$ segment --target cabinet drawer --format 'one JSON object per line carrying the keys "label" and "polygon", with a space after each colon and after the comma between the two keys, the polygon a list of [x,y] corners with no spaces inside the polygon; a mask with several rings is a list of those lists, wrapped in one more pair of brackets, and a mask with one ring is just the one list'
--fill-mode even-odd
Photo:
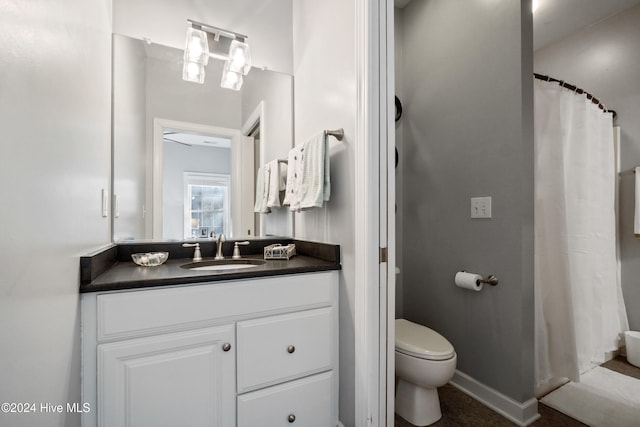
{"label": "cabinet drawer", "polygon": [[138,291],[100,294],[97,297],[97,341],[121,339],[158,333],[197,328],[244,319],[258,315],[269,315],[331,305],[335,298],[334,272],[318,273],[221,282],[172,288],[156,288]]}
{"label": "cabinet drawer", "polygon": [[238,427],[268,426],[273,427],[284,426],[327,427],[337,424],[337,411],[332,405],[333,398],[332,381],[332,371],[320,374],[272,387],[238,396],[237,400],[238,420]]}
{"label": "cabinet drawer", "polygon": [[237,327],[238,392],[243,392],[299,377],[331,369],[333,365],[334,350],[334,313],[331,307],[309,310],[294,313],[238,322]]}

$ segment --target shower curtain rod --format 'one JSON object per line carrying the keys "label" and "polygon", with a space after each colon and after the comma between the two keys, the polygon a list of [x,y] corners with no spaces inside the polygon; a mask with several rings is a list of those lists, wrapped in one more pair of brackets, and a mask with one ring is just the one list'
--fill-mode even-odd
{"label": "shower curtain rod", "polygon": [[578,87],[565,82],[565,81],[553,78],[549,76],[536,73],[533,74],[535,78],[549,82],[556,82],[561,86],[570,90],[578,94],[585,94],[587,98],[599,107],[604,112],[611,112],[613,115],[614,120],[617,115],[616,111],[606,109],[599,99],[595,98],[593,95]]}

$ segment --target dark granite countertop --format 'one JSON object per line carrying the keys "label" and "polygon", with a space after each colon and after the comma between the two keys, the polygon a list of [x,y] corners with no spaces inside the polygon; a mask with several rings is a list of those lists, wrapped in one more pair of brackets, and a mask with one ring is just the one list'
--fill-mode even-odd
{"label": "dark granite countertop", "polygon": [[[190,263],[194,248],[182,248],[182,242],[152,243],[134,243],[114,244],[81,258],[81,293],[174,285],[205,283],[216,281],[254,278],[290,274],[314,272],[341,269],[339,245],[288,239],[263,239],[252,240],[249,246],[242,247],[242,258],[255,259],[263,259],[262,248],[275,242],[284,244],[295,243],[297,255],[287,260],[268,260],[263,264],[249,268],[218,271],[200,271],[181,268],[181,265]],[[154,251],[169,251],[169,258],[164,264],[154,267],[140,267],[132,261],[130,255],[137,252],[152,252]],[[213,241],[199,241],[204,262],[213,259]],[[223,245],[225,257],[230,258],[234,241],[228,241]]]}

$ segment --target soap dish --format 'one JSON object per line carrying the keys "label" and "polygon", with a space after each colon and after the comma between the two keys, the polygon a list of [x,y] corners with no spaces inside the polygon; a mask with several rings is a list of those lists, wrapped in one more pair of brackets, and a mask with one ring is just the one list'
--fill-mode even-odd
{"label": "soap dish", "polygon": [[134,262],[138,265],[147,267],[158,266],[164,263],[168,258],[168,252],[153,252],[149,253],[135,253],[131,255]]}

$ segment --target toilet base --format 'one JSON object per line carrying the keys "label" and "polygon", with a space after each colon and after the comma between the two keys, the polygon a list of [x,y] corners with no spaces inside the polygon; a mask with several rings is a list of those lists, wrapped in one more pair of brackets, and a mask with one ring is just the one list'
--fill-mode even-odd
{"label": "toilet base", "polygon": [[396,392],[395,405],[395,412],[400,416],[415,426],[427,426],[432,424],[439,420],[442,416],[437,388],[427,389],[413,384],[399,378]]}

